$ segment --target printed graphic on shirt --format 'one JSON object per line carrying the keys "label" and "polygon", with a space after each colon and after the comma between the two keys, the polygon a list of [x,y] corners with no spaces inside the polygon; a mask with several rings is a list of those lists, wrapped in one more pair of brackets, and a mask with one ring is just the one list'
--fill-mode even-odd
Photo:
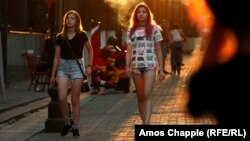
{"label": "printed graphic on shirt", "polygon": [[[158,27],[159,26],[154,26],[153,30],[153,34],[151,38],[147,38],[145,32],[145,30],[143,29],[136,30],[130,39],[127,35],[127,43],[131,45],[132,47],[132,58],[131,67],[134,68],[153,67],[157,67],[158,65],[157,59],[155,51],[155,43],[160,41],[163,39],[160,31]],[[129,30],[127,34],[128,36],[129,34]]]}

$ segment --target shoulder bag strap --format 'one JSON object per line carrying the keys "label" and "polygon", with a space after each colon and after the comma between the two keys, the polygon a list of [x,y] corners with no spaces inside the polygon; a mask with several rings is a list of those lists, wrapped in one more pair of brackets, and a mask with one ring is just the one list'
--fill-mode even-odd
{"label": "shoulder bag strap", "polygon": [[84,78],[85,76],[83,70],[77,58],[76,57],[76,56],[72,48],[70,43],[69,42],[68,38],[66,36],[66,41],[69,48],[70,48],[71,52],[74,57],[74,58],[76,61],[80,69],[84,79],[86,78]]}

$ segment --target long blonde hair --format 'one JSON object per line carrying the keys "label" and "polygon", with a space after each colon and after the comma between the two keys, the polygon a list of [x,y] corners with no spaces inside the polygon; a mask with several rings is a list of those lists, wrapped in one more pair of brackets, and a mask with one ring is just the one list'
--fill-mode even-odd
{"label": "long blonde hair", "polygon": [[68,10],[70,11],[66,12],[63,18],[63,25],[62,30],[59,34],[63,35],[62,36],[62,37],[66,37],[67,36],[68,28],[66,25],[66,19],[69,14],[73,14],[75,16],[76,20],[75,32],[76,31],[78,33],[82,31],[83,31],[83,27],[82,25],[81,18],[78,12],[74,10]]}

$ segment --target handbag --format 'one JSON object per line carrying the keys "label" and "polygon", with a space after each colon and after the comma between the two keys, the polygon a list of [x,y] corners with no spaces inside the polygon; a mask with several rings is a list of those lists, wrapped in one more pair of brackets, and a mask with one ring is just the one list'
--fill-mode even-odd
{"label": "handbag", "polygon": [[83,76],[83,81],[81,89],[81,92],[85,92],[83,93],[88,92],[90,91],[89,83],[88,85],[87,77],[84,73],[80,64],[77,58],[76,57],[76,56],[69,42],[67,37],[66,36],[66,41],[68,45],[69,49],[70,48],[72,55],[73,53],[74,58],[76,61],[78,65]]}
{"label": "handbag", "polygon": [[85,75],[84,74],[84,78],[81,90],[81,92],[85,92],[83,93],[88,92],[90,91],[90,88],[87,80],[87,76]]}

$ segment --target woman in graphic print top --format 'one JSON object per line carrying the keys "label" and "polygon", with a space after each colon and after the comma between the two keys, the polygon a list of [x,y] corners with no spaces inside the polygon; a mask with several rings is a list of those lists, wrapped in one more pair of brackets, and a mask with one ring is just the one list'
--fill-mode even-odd
{"label": "woman in graphic print top", "polygon": [[158,26],[153,19],[153,15],[150,10],[148,6],[144,3],[139,3],[135,8],[131,15],[130,22],[130,27],[127,33],[127,39],[126,68],[126,72],[128,76],[132,76],[137,92],[138,105],[139,111],[143,124],[149,124],[150,119],[152,110],[151,100],[151,96],[156,76],[156,69],[158,66],[160,70],[159,73],[159,80],[162,81],[165,76],[163,70],[163,61],[162,57],[161,46],[162,36]]}

